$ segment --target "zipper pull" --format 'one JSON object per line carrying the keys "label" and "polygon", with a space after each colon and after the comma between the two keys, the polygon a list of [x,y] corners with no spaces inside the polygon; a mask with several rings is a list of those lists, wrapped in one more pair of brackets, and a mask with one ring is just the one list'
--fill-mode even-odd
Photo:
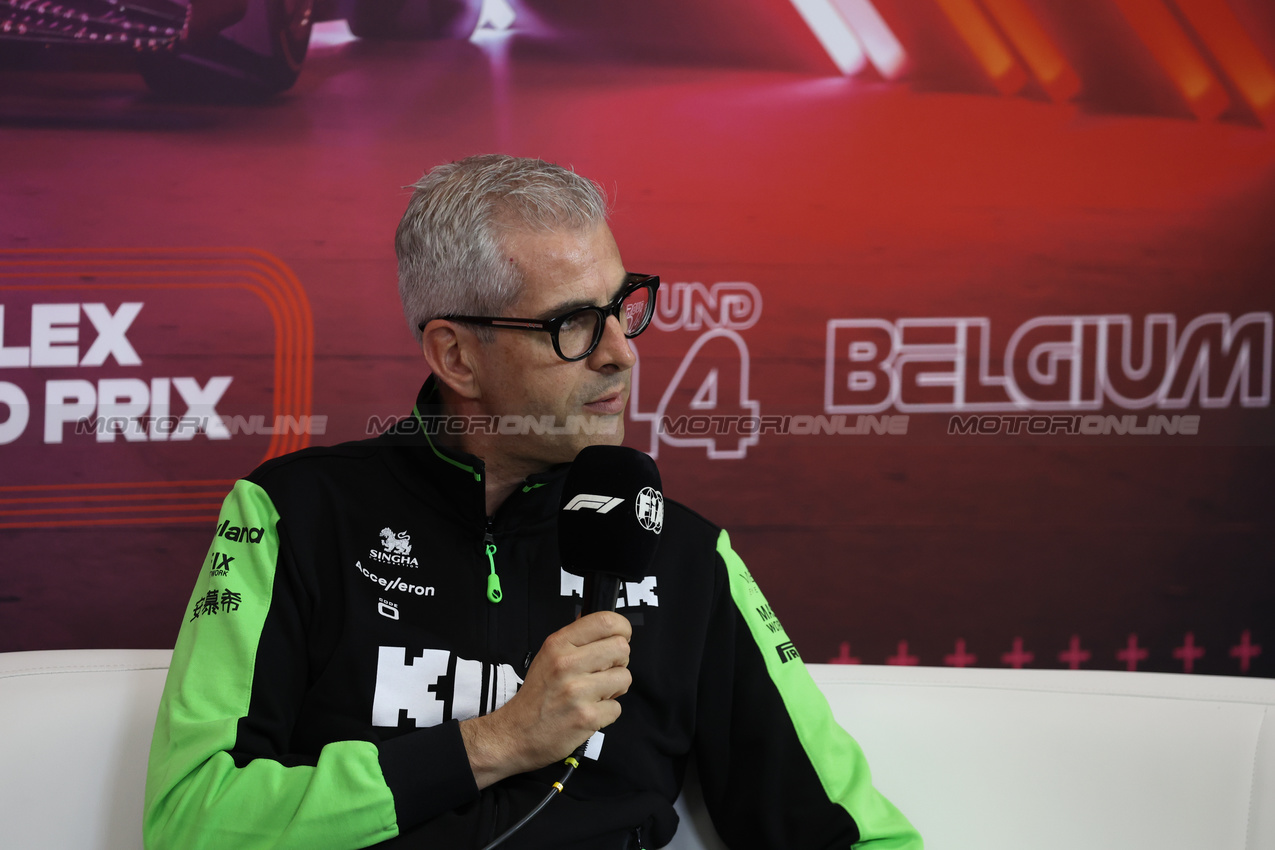
{"label": "zipper pull", "polygon": [[489,562],[490,572],[487,581],[487,599],[493,603],[499,603],[503,597],[500,580],[496,570],[495,557],[497,550],[493,535],[489,531],[484,534],[485,552]]}

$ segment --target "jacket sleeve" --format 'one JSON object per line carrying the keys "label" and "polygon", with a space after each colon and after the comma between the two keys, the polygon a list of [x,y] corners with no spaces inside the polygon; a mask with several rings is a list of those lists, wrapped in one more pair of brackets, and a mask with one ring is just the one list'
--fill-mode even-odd
{"label": "jacket sleeve", "polygon": [[[285,526],[268,494],[257,483],[239,481],[224,502],[216,537],[186,609],[160,705],[148,763],[143,830],[147,850],[215,848],[359,848],[387,840],[420,820],[459,804],[477,793],[456,723],[425,729],[382,743],[373,736],[328,742],[317,752],[292,752],[291,739],[310,676],[306,626],[312,588],[292,556]],[[453,787],[423,788],[415,766],[432,762]],[[432,793],[429,811],[406,798]]]}
{"label": "jacket sleeve", "polygon": [[699,690],[696,755],[705,800],[717,831],[733,850],[788,847],[887,850],[922,850],[922,839],[903,814],[873,787],[868,764],[857,742],[837,724],[830,708],[742,560],[731,548],[727,532],[721,531],[717,543],[719,578]]}

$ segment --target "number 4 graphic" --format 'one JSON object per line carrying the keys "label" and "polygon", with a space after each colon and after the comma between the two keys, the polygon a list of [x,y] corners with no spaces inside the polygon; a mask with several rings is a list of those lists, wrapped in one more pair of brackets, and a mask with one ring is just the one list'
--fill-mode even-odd
{"label": "number 4 graphic", "polygon": [[643,412],[640,408],[640,360],[634,365],[629,409],[632,421],[651,423],[649,455],[658,459],[660,444],[682,447],[704,446],[710,459],[740,459],[746,456],[748,447],[758,443],[757,427],[761,404],[749,397],[750,360],[747,345],[738,333],[729,329],[719,328],[700,334],[686,354],[653,412]]}

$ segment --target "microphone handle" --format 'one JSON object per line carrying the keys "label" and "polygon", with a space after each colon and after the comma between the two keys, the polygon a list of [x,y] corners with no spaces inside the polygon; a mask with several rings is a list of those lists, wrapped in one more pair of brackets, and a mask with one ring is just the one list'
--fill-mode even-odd
{"label": "microphone handle", "polygon": [[615,611],[617,603],[621,579],[616,575],[591,571],[585,574],[584,579],[582,603],[582,613],[587,614],[599,611]]}
{"label": "microphone handle", "polygon": [[[616,611],[621,580],[619,576],[589,570],[584,576],[582,603],[582,614],[588,614],[600,611]],[[577,761],[582,759],[591,738],[576,748],[571,757]]]}

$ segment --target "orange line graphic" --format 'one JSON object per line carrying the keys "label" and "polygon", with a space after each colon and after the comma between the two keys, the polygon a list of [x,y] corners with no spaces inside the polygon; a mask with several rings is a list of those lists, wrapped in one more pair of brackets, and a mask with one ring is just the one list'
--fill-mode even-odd
{"label": "orange line graphic", "polygon": [[219,514],[213,513],[206,515],[179,517],[163,517],[147,516],[143,517],[61,520],[35,521],[8,523],[0,522],[0,528],[26,529],[116,525],[130,525],[183,524],[190,525],[215,522]]}
{"label": "orange line graphic", "polygon": [[[163,500],[162,501],[198,498],[205,499],[209,498],[222,499],[227,493],[223,491],[195,491],[197,492],[158,494],[153,493],[133,494],[106,494],[4,499],[0,499],[0,505],[13,504],[49,504],[60,503],[64,505],[72,505],[79,502],[99,502],[108,501],[117,502]],[[78,509],[70,506],[71,510]]]}
{"label": "orange line graphic", "polygon": [[1064,102],[1073,98],[1080,92],[1081,84],[1080,78],[1054,42],[1022,0],[983,0],[984,5],[1011,41],[1051,99],[1056,102]]}
{"label": "orange line graphic", "polygon": [[973,0],[935,0],[952,23],[996,88],[1003,94],[1013,94],[1021,90],[1028,80],[1028,76],[1009,48],[997,33],[994,27]]}
{"label": "orange line graphic", "polygon": [[228,491],[234,483],[234,479],[200,479],[196,480],[133,482],[114,482],[58,484],[12,485],[0,485],[0,492],[98,489],[103,488],[156,487],[208,486],[223,487]]}
{"label": "orange line graphic", "polygon": [[1116,4],[1157,61],[1166,72],[1195,115],[1203,121],[1218,117],[1230,104],[1230,98],[1188,36],[1179,25],[1173,15],[1160,0],[1115,0]]}
{"label": "orange line graphic", "polygon": [[[88,506],[71,509],[63,507],[57,507],[22,509],[10,509],[0,510],[0,516],[18,516],[44,514],[60,512],[86,514],[135,512],[148,509],[145,505],[118,505],[114,506]],[[149,509],[157,509],[170,512],[176,511],[203,510],[211,509],[217,512],[221,507],[220,501],[200,504],[151,506]]]}
{"label": "orange line graphic", "polygon": [[[88,289],[121,287],[118,278],[166,278],[165,284],[145,280],[124,284],[127,289],[188,289],[239,288],[258,296],[266,307],[275,327],[272,400],[275,415],[309,416],[312,402],[313,360],[313,318],[305,291],[287,265],[269,252],[251,248],[89,248],[57,250],[39,249],[0,249],[0,278],[75,278],[75,283],[0,284],[0,289]],[[107,482],[0,486],[0,492],[19,494],[39,492],[83,493],[118,488],[142,488],[223,487],[228,491],[234,479],[153,482]],[[212,516],[156,518],[152,516],[103,519],[75,519],[0,523],[0,529],[165,522],[190,522],[216,519]],[[309,445],[309,435],[285,429],[284,434],[273,434],[262,461]],[[61,507],[61,512],[194,510],[220,505],[146,506],[140,504],[113,508]],[[148,495],[111,495],[59,497],[71,501],[109,501],[144,500]],[[224,491],[216,494],[174,493],[148,496],[160,500],[222,495]],[[35,513],[48,513],[55,509],[31,510]],[[11,515],[18,512],[5,510],[0,515]]]}
{"label": "orange line graphic", "polygon": [[[313,344],[312,318],[306,297],[294,275],[278,259],[267,253],[253,249],[241,249],[245,253],[266,259],[266,263],[240,258],[215,258],[202,261],[202,265],[217,267],[244,267],[240,274],[261,284],[264,289],[254,290],[266,305],[276,325],[276,351],[273,393],[276,413],[298,410],[297,415],[308,414],[311,396]],[[95,262],[68,260],[27,260],[34,267],[63,266],[59,273],[40,272],[10,273],[0,276],[33,277],[81,276],[106,277],[205,277],[216,273],[189,270],[189,261],[175,269],[154,267],[173,265],[171,258],[162,257],[158,260],[146,262],[147,270],[131,268],[140,261],[128,260],[99,260]],[[271,437],[264,459],[305,447],[310,442],[307,434],[276,434]],[[109,284],[81,281],[66,288],[105,286]],[[111,249],[111,253],[125,252],[138,253],[152,249]],[[104,266],[129,267],[106,273],[99,271]],[[171,284],[172,288],[195,287],[199,284]],[[86,267],[77,272],[73,267]]]}
{"label": "orange line graphic", "polygon": [[1231,79],[1240,93],[1262,122],[1268,126],[1275,121],[1275,74],[1258,47],[1245,31],[1244,27],[1225,0],[1175,0],[1179,9],[1206,45],[1219,65]]}

